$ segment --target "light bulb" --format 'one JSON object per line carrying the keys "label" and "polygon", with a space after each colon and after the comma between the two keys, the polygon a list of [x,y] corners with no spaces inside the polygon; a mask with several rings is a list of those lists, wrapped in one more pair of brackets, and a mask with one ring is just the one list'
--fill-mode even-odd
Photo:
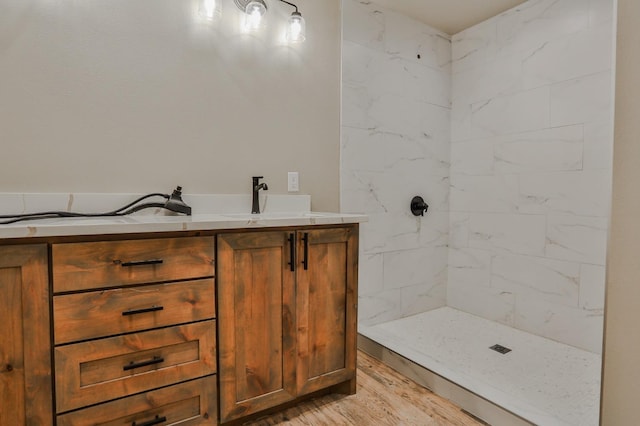
{"label": "light bulb", "polygon": [[266,8],[265,4],[259,1],[251,1],[246,7],[246,17],[245,26],[247,30],[254,31],[259,29],[261,25],[262,20],[262,16],[266,13]]}
{"label": "light bulb", "polygon": [[207,20],[212,20],[219,17],[221,14],[221,0],[201,0],[200,14]]}
{"label": "light bulb", "polygon": [[301,42],[305,40],[305,22],[301,14],[297,11],[292,13],[291,17],[289,19],[289,27],[287,33],[287,38],[289,42]]}

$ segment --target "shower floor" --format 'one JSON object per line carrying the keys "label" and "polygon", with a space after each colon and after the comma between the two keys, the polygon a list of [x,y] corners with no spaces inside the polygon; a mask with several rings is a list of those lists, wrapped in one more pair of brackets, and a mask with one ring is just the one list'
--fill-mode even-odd
{"label": "shower floor", "polygon": [[[601,356],[537,336],[450,308],[446,307],[413,316],[372,326],[359,325],[359,333],[383,346],[462,387],[533,423],[541,425],[598,425],[599,405]],[[512,350],[504,355],[488,348],[496,343]]]}

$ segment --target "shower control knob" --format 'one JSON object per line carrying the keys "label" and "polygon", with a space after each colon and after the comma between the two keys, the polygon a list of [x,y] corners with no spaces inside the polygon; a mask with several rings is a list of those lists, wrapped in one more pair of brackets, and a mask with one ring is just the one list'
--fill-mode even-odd
{"label": "shower control knob", "polygon": [[424,216],[424,213],[427,212],[429,206],[428,205],[424,200],[423,198],[419,196],[415,196],[411,201],[410,208],[413,215],[418,216]]}

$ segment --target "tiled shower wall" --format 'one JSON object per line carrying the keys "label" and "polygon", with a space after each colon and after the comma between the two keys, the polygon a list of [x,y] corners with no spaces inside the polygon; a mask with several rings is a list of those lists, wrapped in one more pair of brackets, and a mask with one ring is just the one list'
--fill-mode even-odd
{"label": "tiled shower wall", "polygon": [[[427,26],[364,1],[343,0],[343,84],[341,194],[342,211],[367,212],[371,221],[362,225],[359,317],[364,324],[374,324],[446,305],[555,340],[599,353],[602,340],[605,253],[610,191],[612,138],[612,70],[613,0],[532,0],[450,38]],[[422,195],[431,206],[427,216],[416,220],[407,209],[412,195]]]}
{"label": "tiled shower wall", "polygon": [[610,198],[612,131],[613,0],[533,0],[452,37],[452,118],[449,275],[446,300],[449,306],[593,352],[600,352],[602,343],[606,245]]}
{"label": "tiled shower wall", "polygon": [[[343,93],[341,167],[341,206],[343,212],[366,212],[370,221],[361,226],[360,287],[359,315],[361,323],[372,324],[402,317],[440,307],[446,303],[450,134],[450,70],[451,48],[450,37],[402,15],[381,9],[365,1],[343,0]],[[428,215],[417,219],[409,211],[410,200],[415,195],[422,195],[430,206]]]}

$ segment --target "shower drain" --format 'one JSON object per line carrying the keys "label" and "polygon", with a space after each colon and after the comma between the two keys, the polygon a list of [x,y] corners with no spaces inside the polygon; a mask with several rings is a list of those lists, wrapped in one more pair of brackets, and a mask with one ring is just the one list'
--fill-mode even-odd
{"label": "shower drain", "polygon": [[498,344],[496,344],[490,347],[490,349],[491,349],[502,354],[505,354],[511,351],[512,350],[508,348]]}

